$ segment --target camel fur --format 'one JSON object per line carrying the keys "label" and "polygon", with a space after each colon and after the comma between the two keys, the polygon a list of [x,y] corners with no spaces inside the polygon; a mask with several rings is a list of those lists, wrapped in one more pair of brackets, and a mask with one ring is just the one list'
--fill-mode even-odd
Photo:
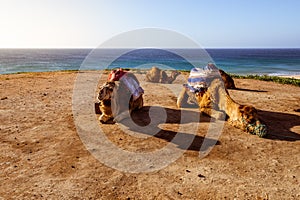
{"label": "camel fur", "polygon": [[258,136],[262,137],[266,135],[266,127],[262,124],[258,118],[257,110],[253,106],[241,105],[239,104],[231,98],[227,90],[224,86],[223,82],[221,78],[214,78],[211,82],[207,89],[204,93],[191,93],[186,90],[186,88],[183,88],[177,100],[177,107],[181,108],[189,96],[199,105],[200,112],[208,115],[215,118],[220,119],[225,119],[225,117],[228,117],[228,121],[231,125],[235,127],[243,130],[249,133],[258,135]]}

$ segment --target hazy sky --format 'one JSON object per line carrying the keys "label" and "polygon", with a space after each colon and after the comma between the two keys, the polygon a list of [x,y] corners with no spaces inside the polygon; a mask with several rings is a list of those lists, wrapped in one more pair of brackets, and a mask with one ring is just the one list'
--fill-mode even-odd
{"label": "hazy sky", "polygon": [[300,47],[300,0],[195,0],[71,0],[0,0],[0,48],[7,47],[33,48],[38,47],[50,48],[59,47],[96,47],[113,36],[117,34],[135,29],[151,27],[173,30],[190,37],[204,47]]}

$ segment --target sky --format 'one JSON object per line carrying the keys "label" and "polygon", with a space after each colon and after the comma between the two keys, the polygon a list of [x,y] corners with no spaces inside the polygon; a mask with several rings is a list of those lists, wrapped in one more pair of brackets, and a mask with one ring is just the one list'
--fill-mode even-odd
{"label": "sky", "polygon": [[63,0],[0,0],[0,48],[94,48],[118,34],[137,29],[146,28],[158,28],[172,30],[189,37],[203,47],[208,48],[300,48],[300,0],[188,0]]}

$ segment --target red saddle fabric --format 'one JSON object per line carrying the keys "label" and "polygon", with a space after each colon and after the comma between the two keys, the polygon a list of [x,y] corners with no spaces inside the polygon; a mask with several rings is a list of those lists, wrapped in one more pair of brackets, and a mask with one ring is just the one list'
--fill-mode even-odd
{"label": "red saddle fabric", "polygon": [[109,81],[119,81],[122,77],[122,76],[126,74],[128,72],[123,71],[123,69],[121,68],[113,70],[112,70],[109,75],[108,80]]}

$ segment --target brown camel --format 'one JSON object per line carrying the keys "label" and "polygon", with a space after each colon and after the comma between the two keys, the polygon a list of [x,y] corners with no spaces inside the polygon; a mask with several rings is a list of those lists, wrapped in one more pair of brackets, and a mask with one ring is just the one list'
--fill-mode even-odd
{"label": "brown camel", "polygon": [[257,110],[253,106],[241,105],[234,101],[230,96],[226,88],[224,88],[221,78],[214,78],[211,82],[207,89],[203,92],[199,92],[193,93],[189,91],[185,88],[183,88],[177,100],[177,107],[180,108],[185,102],[188,98],[193,99],[196,101],[200,108],[200,112],[208,115],[218,119],[225,119],[226,115],[228,118],[228,122],[232,125],[249,133],[258,135],[260,137],[264,137],[266,134],[266,126],[262,124],[258,118]]}
{"label": "brown camel", "polygon": [[[141,87],[135,88],[134,85],[127,85],[130,84],[135,84],[139,86],[139,82],[134,74],[127,72],[123,73],[122,77],[118,77],[120,70],[114,70],[110,75],[108,81],[101,86],[98,96],[98,100],[100,101],[99,107],[101,112],[99,119],[101,123],[109,123],[113,120],[114,122],[118,122],[130,116],[130,113],[134,110],[139,109],[143,107],[143,90]],[[131,88],[127,87],[130,86]]]}

